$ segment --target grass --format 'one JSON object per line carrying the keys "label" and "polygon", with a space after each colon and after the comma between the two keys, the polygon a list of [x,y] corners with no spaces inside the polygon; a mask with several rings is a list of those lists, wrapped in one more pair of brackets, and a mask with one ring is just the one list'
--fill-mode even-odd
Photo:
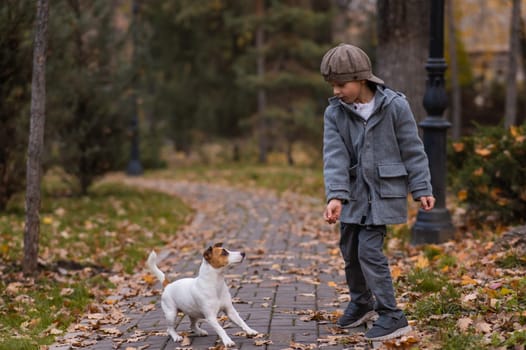
{"label": "grass", "polygon": [[520,256],[514,252],[510,252],[507,254],[501,259],[497,261],[498,266],[509,269],[522,269],[526,267],[526,257],[522,256]]}
{"label": "grass", "polygon": [[421,269],[417,268],[411,272],[408,276],[408,280],[414,291],[421,292],[439,292],[446,283],[444,277],[440,275],[435,272],[428,269]]}
{"label": "grass", "polygon": [[22,197],[11,202],[8,212],[0,216],[0,306],[0,349],[38,349],[39,345],[52,344],[55,334],[63,330],[86,310],[87,305],[96,297],[96,291],[104,291],[114,286],[107,279],[110,273],[131,273],[144,259],[150,249],[170,240],[182,224],[186,222],[191,212],[180,200],[171,196],[151,191],[139,190],[113,183],[106,183],[94,186],[89,196],[83,197],[44,192],[41,211],[41,227],[39,247],[40,271],[34,278],[23,278],[19,264],[22,254],[24,215]]}
{"label": "grass", "polygon": [[434,293],[430,293],[418,299],[408,310],[411,315],[417,319],[421,319],[429,317],[431,315],[441,315],[445,314],[458,315],[462,312],[462,307],[459,300],[460,294],[457,288],[451,284],[445,284],[443,288],[439,291]]}
{"label": "grass", "polygon": [[186,166],[179,166],[173,170],[164,170],[152,172],[146,175],[152,177],[162,177],[172,179],[205,182],[218,182],[227,184],[233,186],[237,186],[249,188],[261,188],[270,189],[280,193],[287,191],[297,192],[305,195],[320,198],[324,198],[324,192],[323,175],[321,167],[274,165],[249,164],[243,163],[228,163],[209,166],[202,166],[198,165]]}
{"label": "grass", "polygon": [[442,340],[441,348],[445,350],[476,350],[486,348],[482,340],[482,336],[471,333],[460,333],[452,326],[442,329],[439,336]]}

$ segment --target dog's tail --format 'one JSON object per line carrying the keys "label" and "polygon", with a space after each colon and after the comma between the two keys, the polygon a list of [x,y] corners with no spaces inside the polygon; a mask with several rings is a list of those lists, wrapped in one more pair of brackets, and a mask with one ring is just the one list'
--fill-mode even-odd
{"label": "dog's tail", "polygon": [[162,284],[164,289],[168,283],[169,284],[168,280],[165,278],[165,274],[158,268],[156,264],[157,258],[157,254],[153,251],[152,251],[149,256],[147,260],[147,265],[151,271],[159,280]]}

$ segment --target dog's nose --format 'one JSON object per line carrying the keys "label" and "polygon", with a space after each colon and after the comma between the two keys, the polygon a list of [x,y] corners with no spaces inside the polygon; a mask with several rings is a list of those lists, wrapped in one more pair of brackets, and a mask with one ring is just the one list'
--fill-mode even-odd
{"label": "dog's nose", "polygon": [[241,256],[244,258],[246,254],[244,253],[246,252],[241,252]]}

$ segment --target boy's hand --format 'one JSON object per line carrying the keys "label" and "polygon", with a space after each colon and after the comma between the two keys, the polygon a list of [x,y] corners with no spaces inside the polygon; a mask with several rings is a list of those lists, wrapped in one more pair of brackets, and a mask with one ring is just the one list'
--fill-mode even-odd
{"label": "boy's hand", "polygon": [[340,199],[331,199],[327,205],[325,210],[324,213],[324,218],[326,222],[330,224],[334,224],[340,217],[342,209],[342,203]]}
{"label": "boy's hand", "polygon": [[432,196],[422,196],[421,198],[420,196],[421,208],[425,211],[429,211],[434,208],[435,202],[436,201],[434,197]]}

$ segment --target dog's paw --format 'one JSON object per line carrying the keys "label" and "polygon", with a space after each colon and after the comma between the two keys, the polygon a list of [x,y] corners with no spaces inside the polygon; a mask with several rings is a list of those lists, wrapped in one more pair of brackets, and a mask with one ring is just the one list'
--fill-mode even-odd
{"label": "dog's paw", "polygon": [[174,334],[171,335],[174,342],[181,342],[183,339],[183,337],[179,335],[172,335]]}
{"label": "dog's paw", "polygon": [[167,330],[168,334],[170,335],[174,342],[179,342],[183,340],[183,337],[178,334],[173,327],[169,327]]}
{"label": "dog's paw", "polygon": [[248,337],[249,336],[255,336],[259,334],[259,332],[253,329],[250,328],[245,331]]}
{"label": "dog's paw", "polygon": [[229,347],[233,347],[235,346],[235,342],[233,341],[229,338],[225,339],[222,340],[222,341],[224,345],[224,346]]}

